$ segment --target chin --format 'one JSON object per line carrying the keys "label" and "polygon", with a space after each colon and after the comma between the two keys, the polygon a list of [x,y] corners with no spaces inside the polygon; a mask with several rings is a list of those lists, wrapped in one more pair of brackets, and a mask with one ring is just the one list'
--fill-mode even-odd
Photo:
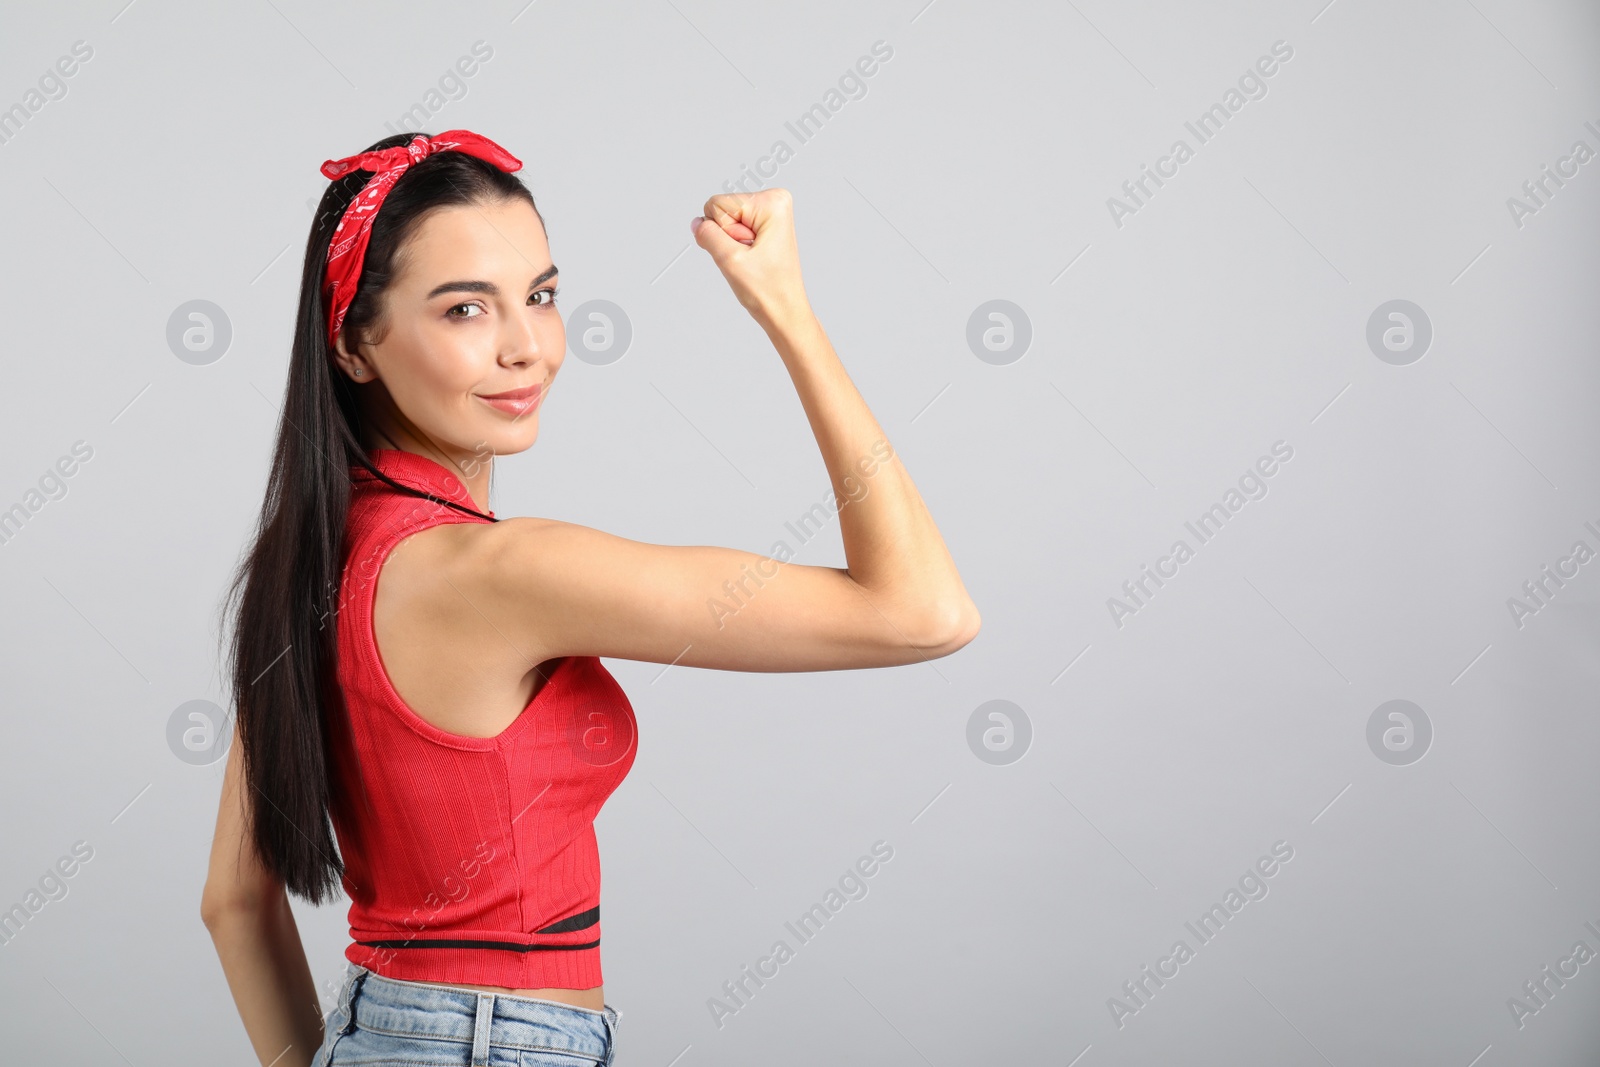
{"label": "chin", "polygon": [[521,427],[512,432],[507,432],[504,427],[500,427],[500,433],[487,438],[497,455],[511,455],[523,452],[532,447],[537,440],[538,432],[537,421],[530,425]]}

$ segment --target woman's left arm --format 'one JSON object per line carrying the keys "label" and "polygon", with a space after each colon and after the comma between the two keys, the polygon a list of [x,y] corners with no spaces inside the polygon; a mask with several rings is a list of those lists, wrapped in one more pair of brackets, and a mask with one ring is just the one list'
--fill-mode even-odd
{"label": "woman's left arm", "polygon": [[324,1037],[323,1019],[311,972],[283,884],[262,867],[249,836],[241,747],[236,738],[228,756],[207,879],[201,900],[201,917],[209,931],[247,1034],[262,1067],[309,1067]]}

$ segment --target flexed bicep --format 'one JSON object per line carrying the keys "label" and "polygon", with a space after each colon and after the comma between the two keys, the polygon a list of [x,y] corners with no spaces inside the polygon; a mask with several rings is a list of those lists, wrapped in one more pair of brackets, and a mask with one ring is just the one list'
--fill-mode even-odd
{"label": "flexed bicep", "polygon": [[542,656],[592,655],[729,670],[764,672],[831,670],[901,665],[948,655],[970,640],[957,619],[940,615],[933,604],[868,591],[841,568],[801,564],[743,550],[713,546],[669,546],[636,541],[577,524],[538,519],[511,519],[477,530],[476,544],[458,557],[459,581],[477,590],[492,607],[487,616],[501,620]]}

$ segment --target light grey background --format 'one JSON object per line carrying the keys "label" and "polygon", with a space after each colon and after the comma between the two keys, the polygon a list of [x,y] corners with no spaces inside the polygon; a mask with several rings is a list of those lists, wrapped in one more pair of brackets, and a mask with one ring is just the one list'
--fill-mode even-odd
{"label": "light grey background", "polygon": [[[94,454],[0,549],[5,696],[0,907],[18,905],[77,840],[94,854],[0,951],[0,1060],[132,1064],[253,1062],[198,908],[223,764],[186,765],[165,740],[174,708],[221,695],[214,606],[259,507],[319,165],[378,139],[478,40],[494,54],[421,128],[471,127],[513,150],[547,220],[566,307],[610,299],[630,318],[630,349],[605,367],[570,358],[535,449],[498,465],[495,510],[561,517],[643,540],[768,550],[829,486],[783,367],[687,231],[704,200],[782,138],[795,152],[771,181],[793,190],[805,279],[821,320],[935,515],[985,620],[981,636],[953,658],[881,671],[741,675],[608,660],[641,719],[638,763],[601,815],[606,998],[621,1011],[620,1064],[1567,1065],[1600,1059],[1600,961],[1586,964],[1519,1028],[1507,1001],[1600,928],[1596,761],[1600,562],[1589,562],[1519,627],[1507,602],[1581,540],[1600,551],[1595,282],[1600,161],[1590,161],[1519,225],[1507,202],[1582,141],[1600,151],[1600,14],[1590,2],[956,3],[511,2],[340,8],[294,0],[228,5],[114,1],[8,8],[0,19],[0,107],[12,106],[80,39],[94,55],[0,147],[5,328],[0,507],[10,508],[80,439]],[[707,1006],[879,839],[895,854],[824,929],[719,1028]],[[1106,202],[1156,160],[1278,40],[1294,56],[1120,228]],[[1120,628],[1107,606],[1280,441],[1294,456]],[[1368,717],[1394,698],[1422,707],[1434,732],[1424,759],[1395,767],[1367,745]],[[1365,340],[1373,310],[1400,298],[1424,309],[1434,340],[1409,366],[1381,361]],[[224,309],[233,340],[210,365],[181,362],[165,340],[173,309],[200,298]],[[1022,358],[996,366],[967,347],[968,317],[995,298],[1024,309],[1033,339]],[[1023,759],[995,766],[968,748],[968,719],[988,700],[1014,701],[1032,728]],[[881,39],[894,53],[808,144],[785,129]],[[1280,840],[1294,855],[1207,945],[1186,930]],[[344,907],[296,910],[323,996],[343,967]],[[1195,955],[1120,1027],[1107,1003],[1182,938]],[[843,565],[836,523],[796,558]]]}

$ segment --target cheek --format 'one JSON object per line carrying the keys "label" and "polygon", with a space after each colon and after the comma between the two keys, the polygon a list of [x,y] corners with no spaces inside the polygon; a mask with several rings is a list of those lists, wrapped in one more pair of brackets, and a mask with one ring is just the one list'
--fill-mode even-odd
{"label": "cheek", "polygon": [[463,381],[462,376],[434,363],[422,368],[413,382],[414,397],[421,407],[438,411],[448,410],[457,406],[462,402],[462,394],[470,389],[470,379]]}
{"label": "cheek", "polygon": [[390,389],[402,410],[429,411],[443,411],[460,405],[463,394],[469,392],[482,375],[469,347],[455,342],[446,334],[428,339],[428,343],[417,345],[404,359],[397,375],[391,371]]}

